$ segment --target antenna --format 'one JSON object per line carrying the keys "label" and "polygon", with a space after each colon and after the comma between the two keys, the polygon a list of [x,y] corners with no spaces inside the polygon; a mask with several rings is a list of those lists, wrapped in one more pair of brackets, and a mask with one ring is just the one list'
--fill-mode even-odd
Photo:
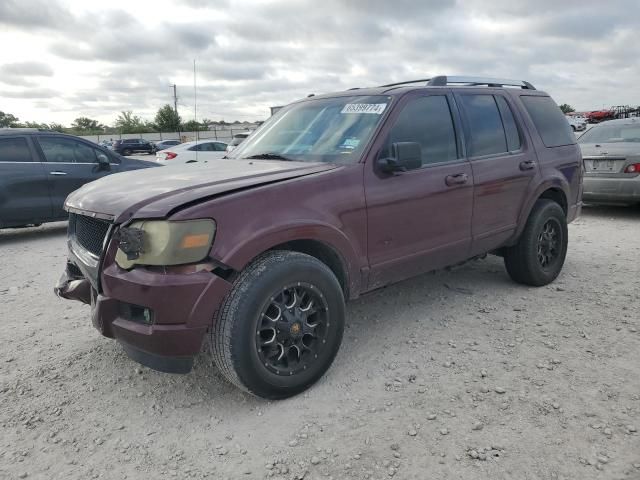
{"label": "antenna", "polygon": [[196,132],[196,161],[198,161],[198,149],[197,147],[199,139],[199,130],[197,120],[197,97],[196,74],[196,61],[194,58],[193,63],[193,77],[194,99],[194,123]]}

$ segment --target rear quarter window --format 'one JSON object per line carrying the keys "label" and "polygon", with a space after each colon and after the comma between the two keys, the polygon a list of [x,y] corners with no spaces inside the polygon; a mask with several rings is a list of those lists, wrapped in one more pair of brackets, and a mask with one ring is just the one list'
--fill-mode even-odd
{"label": "rear quarter window", "polygon": [[570,126],[565,117],[557,105],[550,97],[542,96],[520,96],[521,99],[539,134],[543,142],[546,147],[555,147],[572,144],[576,143],[575,137]]}

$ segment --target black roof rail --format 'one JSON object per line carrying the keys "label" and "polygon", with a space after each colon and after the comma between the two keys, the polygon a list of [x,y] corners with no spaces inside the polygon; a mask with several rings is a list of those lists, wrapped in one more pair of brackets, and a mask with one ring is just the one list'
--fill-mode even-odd
{"label": "black roof rail", "polygon": [[515,86],[523,89],[536,90],[532,84],[526,81],[484,77],[462,76],[435,76],[435,77],[423,79],[406,81],[383,85],[380,87],[393,87],[410,84],[419,83],[424,83],[428,86],[446,86],[452,84],[462,84],[466,86],[477,86],[484,85],[492,87]]}

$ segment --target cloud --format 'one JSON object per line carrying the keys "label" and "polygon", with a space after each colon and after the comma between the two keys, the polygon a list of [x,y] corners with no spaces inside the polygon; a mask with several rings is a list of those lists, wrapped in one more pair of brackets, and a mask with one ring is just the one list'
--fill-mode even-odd
{"label": "cloud", "polygon": [[[265,118],[269,105],[284,104],[311,93],[321,93],[444,74],[482,75],[526,79],[551,93],[557,101],[585,109],[610,104],[640,104],[640,90],[635,87],[640,74],[635,39],[640,28],[640,3],[636,0],[621,0],[606,3],[581,0],[537,0],[534,9],[528,0],[372,0],[224,1],[183,0],[169,6],[158,1],[151,10],[141,2],[113,2],[91,5],[74,0],[0,0],[0,24],[9,34],[0,33],[5,45],[10,34],[24,34],[42,53],[37,62],[12,61],[0,67],[0,81],[15,88],[0,91],[0,100],[56,93],[55,109],[49,113],[74,118],[80,114],[100,117],[102,122],[109,122],[124,108],[150,119],[161,105],[172,102],[171,84],[178,83],[179,105],[186,119],[193,109],[193,58],[197,59],[199,110],[204,117],[232,119]],[[63,85],[54,84],[60,75],[72,71],[75,77]]]}

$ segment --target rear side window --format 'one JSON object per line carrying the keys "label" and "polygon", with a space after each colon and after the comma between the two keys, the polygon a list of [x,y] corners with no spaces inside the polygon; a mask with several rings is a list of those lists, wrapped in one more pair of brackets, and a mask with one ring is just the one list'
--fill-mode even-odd
{"label": "rear side window", "polygon": [[572,144],[576,142],[571,128],[562,112],[550,97],[540,96],[520,96],[522,101],[546,147],[554,147]]}
{"label": "rear side window", "polygon": [[504,153],[508,151],[505,132],[499,110],[493,95],[483,94],[476,95],[462,95],[461,98],[465,114],[469,123],[470,132],[469,149],[468,155],[472,157],[495,154]]}
{"label": "rear side window", "polygon": [[217,151],[226,151],[226,144],[217,142],[213,144],[214,146],[214,150]]}
{"label": "rear side window", "polygon": [[32,162],[33,160],[25,138],[0,138],[0,162]]}
{"label": "rear side window", "polygon": [[455,131],[447,99],[445,96],[436,95],[416,98],[404,107],[390,133],[388,142],[382,152],[382,156],[389,156],[391,144],[398,142],[416,142],[421,145],[423,166],[430,164],[457,160],[457,148]]}
{"label": "rear side window", "polygon": [[496,102],[498,106],[502,119],[505,132],[508,151],[514,151],[519,150],[521,146],[521,142],[518,129],[515,122],[512,112],[504,97],[500,96],[495,96]]}

